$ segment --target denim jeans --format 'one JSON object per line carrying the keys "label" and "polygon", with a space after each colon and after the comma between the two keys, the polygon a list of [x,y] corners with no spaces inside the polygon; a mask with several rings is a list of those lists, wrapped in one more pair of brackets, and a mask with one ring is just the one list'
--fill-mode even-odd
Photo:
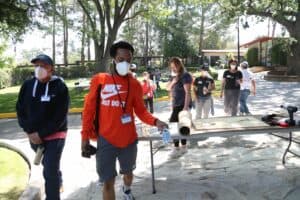
{"label": "denim jeans", "polygon": [[[65,143],[65,139],[56,139],[52,140],[46,141],[43,144],[45,148],[44,152],[44,156],[42,162],[44,168],[43,169],[43,174],[45,181],[45,186],[46,200],[60,200],[60,187],[62,184],[62,175],[60,169],[60,161],[63,150]],[[31,147],[35,150],[37,149],[37,145],[31,144]]]}
{"label": "denim jeans", "polygon": [[244,113],[248,114],[250,113],[247,105],[247,99],[250,94],[250,90],[248,89],[243,89],[245,90],[241,90],[240,97],[240,113]]}

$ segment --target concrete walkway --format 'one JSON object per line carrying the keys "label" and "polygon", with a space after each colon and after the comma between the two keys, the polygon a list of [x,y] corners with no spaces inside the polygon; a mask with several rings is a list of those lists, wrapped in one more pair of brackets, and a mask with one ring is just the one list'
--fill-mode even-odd
{"label": "concrete walkway", "polygon": [[[288,143],[276,137],[267,135],[238,136],[227,138],[215,137],[200,141],[193,141],[189,143],[189,152],[176,159],[170,159],[169,154],[173,148],[171,144],[162,148],[154,157],[155,166],[157,194],[152,194],[151,182],[149,142],[139,142],[138,149],[137,169],[135,171],[135,178],[132,189],[137,199],[148,200],[206,199],[234,200],[279,199],[298,200],[300,195],[300,159],[289,156],[286,167],[281,164],[281,157]],[[81,122],[80,115],[69,115],[69,130],[61,165],[64,181],[64,191],[61,199],[70,200],[101,200],[101,186],[98,182],[95,166],[95,158],[85,159],[80,156],[80,136]],[[285,83],[267,82],[260,79],[261,75],[259,73],[257,83],[257,96],[249,98],[250,111],[254,114],[262,114],[271,110],[278,109],[281,104],[285,103],[294,104],[300,107],[300,83]],[[2,119],[0,123],[0,139],[14,144],[25,152],[32,161],[34,155],[29,147],[27,138],[17,124],[16,119]],[[160,102],[155,105],[155,115],[167,122],[170,113],[169,102]],[[215,99],[216,115],[220,116],[224,114],[222,110],[222,100]],[[117,199],[121,199],[120,192],[122,181],[120,175],[116,179],[116,189]],[[41,167],[34,166],[32,170],[42,181],[40,174]],[[293,150],[300,152],[299,146],[294,145]],[[155,142],[155,146],[160,146],[161,142]]]}

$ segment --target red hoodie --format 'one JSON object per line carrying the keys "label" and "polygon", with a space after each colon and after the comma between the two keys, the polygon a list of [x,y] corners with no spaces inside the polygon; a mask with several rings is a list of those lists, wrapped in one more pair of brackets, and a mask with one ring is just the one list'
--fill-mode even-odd
{"label": "red hoodie", "polygon": [[[105,73],[98,73],[91,79],[90,90],[85,99],[83,111],[82,128],[81,135],[82,133],[82,139],[89,139],[93,132],[93,122],[95,114],[97,91],[98,86],[101,85],[100,101],[99,120],[99,129],[98,133],[114,146],[121,148],[133,143],[137,138],[134,116],[134,113],[144,122],[150,125],[155,125],[156,118],[148,112],[144,105],[141,83],[130,75],[123,77],[117,75],[113,75]],[[125,113],[131,115],[131,122],[122,125],[121,118],[124,113],[120,101],[120,97],[123,104],[126,102],[126,106]],[[128,82],[129,84],[129,91],[128,88]]]}

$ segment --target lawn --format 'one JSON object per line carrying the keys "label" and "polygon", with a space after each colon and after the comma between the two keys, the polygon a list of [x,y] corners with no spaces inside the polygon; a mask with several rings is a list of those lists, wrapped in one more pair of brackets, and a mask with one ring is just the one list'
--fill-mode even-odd
{"label": "lawn", "polygon": [[[15,86],[13,87],[6,88],[0,90],[0,113],[6,113],[15,112],[15,107],[17,99],[20,86]],[[74,84],[77,80],[66,80],[66,83],[69,89],[70,94],[71,102],[70,108],[82,108],[83,104],[84,98],[88,91],[87,90],[83,90],[79,91],[79,90],[75,88]],[[161,90],[157,90],[155,97],[155,98],[159,98],[163,97],[168,96],[168,91],[164,88],[166,88],[166,83],[162,82],[160,85],[162,89]],[[214,96],[219,96],[220,86],[220,81],[216,81],[216,90],[212,92]]]}
{"label": "lawn", "polygon": [[3,200],[13,200],[18,199],[24,190],[28,182],[30,172],[29,171],[29,166],[21,156],[13,151],[7,149],[2,147],[0,147],[0,199]]}

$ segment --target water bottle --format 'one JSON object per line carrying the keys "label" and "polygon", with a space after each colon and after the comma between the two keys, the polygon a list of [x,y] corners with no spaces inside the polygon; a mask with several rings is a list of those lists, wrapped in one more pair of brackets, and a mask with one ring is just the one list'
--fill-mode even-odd
{"label": "water bottle", "polygon": [[166,128],[165,127],[162,131],[162,139],[164,144],[168,144],[171,140],[171,136],[169,130]]}
{"label": "water bottle", "polygon": [[34,159],[34,163],[35,165],[39,165],[42,159],[44,151],[44,146],[40,145],[39,145],[37,149],[36,154]]}

